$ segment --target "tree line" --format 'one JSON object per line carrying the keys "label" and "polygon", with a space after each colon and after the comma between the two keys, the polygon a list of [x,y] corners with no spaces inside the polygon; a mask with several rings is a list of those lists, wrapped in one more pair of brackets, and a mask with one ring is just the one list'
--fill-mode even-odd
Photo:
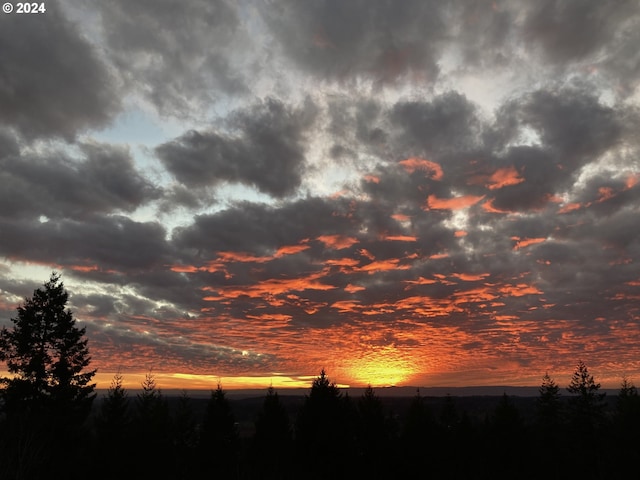
{"label": "tree line", "polygon": [[43,478],[158,479],[227,478],[232,479],[427,478],[440,479],[477,478],[559,478],[569,476],[595,479],[620,477],[629,469],[639,447],[640,401],[636,387],[624,377],[617,396],[608,400],[583,361],[579,361],[566,390],[569,395],[561,395],[561,387],[546,373],[531,409],[522,410],[515,398],[505,394],[487,411],[479,413],[460,408],[460,400],[448,395],[435,402],[417,392],[405,408],[396,411],[369,386],[357,399],[337,387],[324,370],[315,378],[299,407],[292,411],[270,386],[253,418],[253,431],[241,435],[232,404],[221,385],[211,392],[203,412],[196,412],[194,401],[185,393],[173,403],[162,393],[150,372],[134,396],[123,387],[123,375],[116,373],[104,398],[97,400],[85,331],[77,327],[70,311],[65,308],[68,296],[56,274],[20,306],[12,327],[0,330],[0,358],[14,377],[2,379],[0,394],[0,479],[30,480]]}

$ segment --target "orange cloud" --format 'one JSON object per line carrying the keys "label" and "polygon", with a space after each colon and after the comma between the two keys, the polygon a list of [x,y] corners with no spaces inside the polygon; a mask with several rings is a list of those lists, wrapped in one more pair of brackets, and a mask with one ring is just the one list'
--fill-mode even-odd
{"label": "orange cloud", "polygon": [[316,238],[321,242],[328,248],[332,248],[338,250],[348,248],[355,244],[359,243],[357,238],[340,235],[323,235]]}
{"label": "orange cloud", "polygon": [[454,235],[456,238],[460,238],[466,236],[467,236],[468,233],[466,231],[462,230],[459,230],[455,232]]}
{"label": "orange cloud", "polygon": [[581,208],[582,208],[582,204],[578,203],[568,203],[558,210],[558,213],[562,214],[577,210]]}
{"label": "orange cloud", "polygon": [[626,179],[625,183],[626,189],[630,189],[640,182],[640,174],[630,174]]}
{"label": "orange cloud", "polygon": [[98,271],[99,269],[100,268],[96,265],[92,265],[86,266],[76,265],[78,266],[69,266],[70,269],[76,271],[85,272]]}
{"label": "orange cloud", "polygon": [[525,247],[536,244],[546,241],[546,238],[528,238],[520,239],[520,237],[511,237],[512,240],[517,241],[513,248],[514,252],[518,250]]}
{"label": "orange cloud", "polygon": [[383,237],[383,240],[396,241],[413,242],[417,241],[417,237],[415,236],[401,235],[397,235],[393,236],[389,236]]}
{"label": "orange cloud", "polygon": [[410,216],[403,214],[398,214],[400,213],[391,215],[392,218],[399,222],[406,222],[410,220],[411,218]]}
{"label": "orange cloud", "polygon": [[427,202],[427,209],[440,210],[458,210],[469,207],[477,203],[485,197],[483,196],[475,196],[469,195],[445,199],[440,199],[433,195],[429,195]]}
{"label": "orange cloud", "polygon": [[350,267],[354,267],[359,264],[359,261],[355,259],[351,258],[340,258],[338,259],[329,259],[324,262],[324,264],[334,266]]}
{"label": "orange cloud", "polygon": [[405,280],[404,283],[407,283],[411,285],[424,285],[433,284],[437,283],[437,281],[432,279],[428,279],[421,276],[416,280]]}
{"label": "orange cloud", "polygon": [[274,258],[270,256],[257,256],[247,253],[243,252],[223,251],[219,251],[218,254],[218,260],[226,263],[231,262],[243,262],[264,263],[272,260]]}
{"label": "orange cloud", "polygon": [[431,177],[435,180],[442,180],[443,176],[443,170],[439,164],[428,160],[416,157],[411,157],[406,159],[399,162],[399,163],[409,174],[413,173],[417,170],[421,170],[431,174]]}
{"label": "orange cloud", "polygon": [[466,281],[477,281],[482,280],[488,276],[490,275],[488,273],[480,274],[472,275],[474,274],[458,273],[453,273],[452,276],[461,280]]}
{"label": "orange cloud", "polygon": [[341,313],[354,312],[361,308],[360,302],[356,300],[343,300],[332,303],[331,308],[337,309]]}
{"label": "orange cloud", "polygon": [[544,293],[534,286],[525,284],[519,284],[517,285],[505,285],[504,287],[500,288],[500,292],[504,295],[516,297],[519,297],[527,295],[540,295]]}
{"label": "orange cloud", "polygon": [[366,182],[374,183],[379,184],[380,182],[380,178],[377,176],[370,174],[368,174],[363,177]]}
{"label": "orange cloud", "polygon": [[244,296],[252,298],[269,297],[293,291],[316,290],[330,290],[338,287],[320,282],[319,279],[325,276],[327,272],[324,270],[309,275],[305,277],[282,279],[268,279],[252,285],[223,287],[211,287],[207,286],[203,287],[203,291],[212,291],[225,298],[238,298]]}
{"label": "orange cloud", "polygon": [[598,192],[599,196],[597,200],[597,204],[603,202],[612,198],[616,195],[611,187],[599,187]]}
{"label": "orange cloud", "polygon": [[376,272],[394,270],[405,270],[410,268],[410,265],[399,265],[400,259],[390,259],[388,260],[372,261],[372,262],[356,269],[356,271],[367,272],[371,274]]}
{"label": "orange cloud", "polygon": [[344,289],[346,292],[351,293],[355,293],[359,291],[365,290],[365,287],[363,287],[359,285],[348,284]]}
{"label": "orange cloud", "polygon": [[193,273],[199,271],[199,268],[192,265],[170,265],[170,270],[175,272],[182,273]]}
{"label": "orange cloud", "polygon": [[292,319],[292,315],[273,313],[265,313],[258,315],[247,315],[247,318],[251,318],[253,319],[274,322],[282,323],[286,324]]}
{"label": "orange cloud", "polygon": [[505,187],[506,186],[516,185],[524,182],[524,178],[521,177],[518,172],[514,166],[499,169],[490,176],[487,187],[488,189],[493,190]]}
{"label": "orange cloud", "polygon": [[499,209],[498,208],[494,206],[494,203],[495,199],[491,199],[486,202],[485,201],[482,205],[483,210],[484,210],[489,213],[493,213],[506,214],[513,213],[512,211]]}
{"label": "orange cloud", "polygon": [[285,255],[295,254],[306,250],[310,248],[310,246],[303,243],[304,244],[285,246],[281,247],[275,252],[275,257],[279,257]]}

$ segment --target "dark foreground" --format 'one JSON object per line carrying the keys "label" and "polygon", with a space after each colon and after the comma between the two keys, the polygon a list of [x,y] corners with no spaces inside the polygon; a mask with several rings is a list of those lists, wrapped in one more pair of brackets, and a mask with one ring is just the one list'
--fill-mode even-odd
{"label": "dark foreground", "polygon": [[119,403],[108,397],[96,401],[91,415],[82,428],[70,433],[50,428],[56,421],[35,416],[14,422],[4,419],[0,433],[0,479],[64,478],[69,479],[192,479],[203,478],[264,479],[325,478],[406,478],[462,479],[507,478],[623,478],[640,446],[638,438],[639,414],[637,395],[600,397],[595,405],[580,405],[574,397],[556,395],[548,405],[542,397],[489,396],[457,397],[378,397],[372,389],[357,398],[348,397],[329,383],[315,384],[309,396],[278,395],[271,390],[262,398],[230,399],[220,388],[208,398],[164,396],[158,391],[129,398],[125,393]]}

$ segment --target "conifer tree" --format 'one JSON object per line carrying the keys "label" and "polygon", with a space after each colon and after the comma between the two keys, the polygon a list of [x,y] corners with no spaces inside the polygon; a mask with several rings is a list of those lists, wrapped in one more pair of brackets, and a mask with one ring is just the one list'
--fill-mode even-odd
{"label": "conifer tree", "polygon": [[557,383],[550,377],[548,373],[545,373],[539,391],[539,396],[536,401],[536,412],[538,424],[547,434],[551,430],[559,426],[561,409],[559,387]]}
{"label": "conifer tree", "polygon": [[65,423],[81,424],[85,419],[93,403],[95,384],[90,383],[96,370],[86,370],[91,360],[85,336],[85,328],[78,328],[72,313],[66,306],[69,296],[58,274],[52,273],[49,280],[18,308],[18,317],[10,319],[14,325],[12,329],[3,328],[0,332],[0,361],[5,362],[8,370],[14,377],[0,379],[4,387],[1,391],[5,410],[8,415],[18,411],[29,412],[41,411],[60,419]]}
{"label": "conifer tree", "polygon": [[7,369],[12,376],[0,378],[1,387],[0,392],[5,420],[4,425],[8,448],[3,451],[5,457],[11,459],[3,475],[7,477],[28,478],[62,478],[63,473],[66,478],[72,479],[79,475],[79,470],[65,471],[65,466],[55,459],[65,456],[65,451],[71,449],[82,458],[87,442],[82,441],[83,427],[95,396],[95,384],[90,383],[96,370],[87,370],[91,360],[85,336],[85,328],[78,328],[72,313],[67,307],[68,294],[55,271],[43,286],[39,288],[17,308],[18,316],[11,319],[13,328],[3,327],[0,333],[0,361],[6,363]]}
{"label": "conifer tree", "polygon": [[312,462],[321,455],[331,458],[337,463],[348,464],[353,446],[352,432],[350,430],[351,423],[347,413],[347,405],[337,385],[329,379],[326,371],[322,369],[319,376],[313,380],[310,392],[305,398],[304,402],[298,413],[296,424],[296,443],[301,466],[314,464],[315,471],[309,473],[314,478],[326,478],[331,473],[331,466],[325,462]]}
{"label": "conifer tree", "polygon": [[[115,478],[122,469],[128,470],[133,460],[130,447],[130,434],[131,419],[128,394],[123,385],[124,376],[118,371],[113,377],[106,395],[102,402],[99,414],[96,420],[96,427],[98,438],[98,447],[96,453],[99,458],[99,462],[105,466],[97,475],[101,478]],[[117,463],[113,461],[114,457],[118,459]]]}
{"label": "conifer tree", "polygon": [[599,393],[601,385],[595,382],[594,377],[590,374],[586,365],[582,360],[580,360],[572,376],[571,382],[567,388],[568,392],[574,395],[570,400],[570,409],[571,419],[574,427],[586,433],[591,433],[593,429],[599,426],[603,419],[605,393]]}
{"label": "conifer tree", "polygon": [[133,420],[133,431],[138,448],[141,457],[133,472],[142,475],[166,475],[170,466],[172,466],[170,433],[171,429],[171,420],[167,402],[157,385],[153,374],[149,372],[142,383],[142,391],[136,396],[135,413]]}
{"label": "conifer tree", "polygon": [[357,430],[358,444],[360,448],[359,454],[362,465],[358,471],[364,476],[382,476],[390,464],[389,459],[393,456],[391,450],[392,445],[390,428],[386,417],[383,403],[372,387],[369,385],[357,403],[358,426]]}
{"label": "conifer tree", "polygon": [[200,442],[201,454],[201,459],[207,461],[204,470],[224,476],[232,475],[237,468],[238,435],[235,418],[232,408],[220,383],[218,383],[217,389],[211,392],[211,396],[207,404],[202,429]]}
{"label": "conifer tree", "polygon": [[258,413],[255,425],[255,433],[253,447],[255,463],[262,478],[283,478],[290,462],[289,458],[292,445],[291,427],[288,414],[277,393],[274,388],[269,386],[261,409]]}

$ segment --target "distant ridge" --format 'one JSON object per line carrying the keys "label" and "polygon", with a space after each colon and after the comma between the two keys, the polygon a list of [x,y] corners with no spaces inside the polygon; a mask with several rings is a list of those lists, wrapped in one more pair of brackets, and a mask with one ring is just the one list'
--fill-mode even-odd
{"label": "distant ridge", "polygon": [[[416,395],[418,388],[421,396],[428,397],[442,397],[449,395],[456,397],[477,396],[501,396],[505,393],[510,396],[529,397],[535,397],[539,395],[538,386],[479,386],[457,387],[427,387],[403,386],[401,387],[374,387],[375,393],[381,397],[410,397]],[[225,390],[229,398],[234,399],[265,396],[267,388],[261,389],[233,389]],[[310,388],[280,388],[275,390],[282,396],[303,396],[309,393]],[[340,389],[352,397],[359,397],[365,390],[364,386]],[[192,398],[209,397],[211,390],[187,390],[187,394]],[[181,396],[184,390],[175,389],[161,389],[164,396]],[[619,393],[617,389],[601,389],[600,393],[605,393],[609,396],[615,396]],[[571,396],[565,389],[561,388],[559,393],[564,397]],[[139,389],[126,389],[132,395],[139,393]],[[99,389],[97,394],[101,396],[105,394],[106,390]]]}

